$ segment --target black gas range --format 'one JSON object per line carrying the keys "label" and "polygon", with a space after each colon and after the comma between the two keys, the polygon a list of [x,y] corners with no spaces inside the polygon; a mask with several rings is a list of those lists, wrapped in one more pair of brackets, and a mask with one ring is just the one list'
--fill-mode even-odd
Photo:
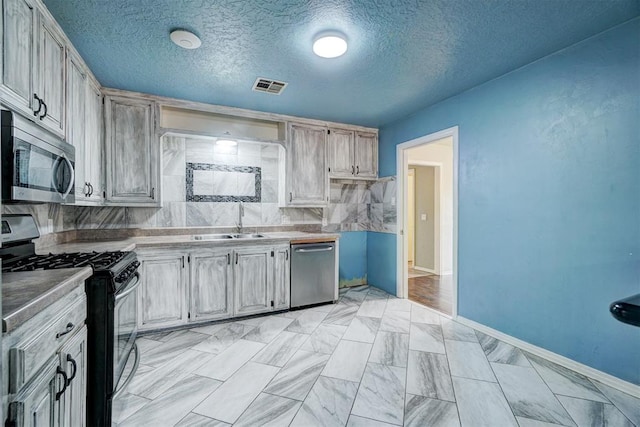
{"label": "black gas range", "polygon": [[[115,396],[123,390],[136,372],[139,357],[135,341],[137,334],[137,301],[136,292],[140,279],[137,269],[140,264],[134,252],[117,251],[113,252],[81,252],[39,255],[35,253],[34,239],[40,236],[34,220],[30,215],[2,215],[2,238],[3,246],[0,250],[3,272],[15,272],[91,266],[94,273],[85,283],[87,298],[87,322],[88,333],[87,354],[88,358],[87,399],[87,425],[96,426],[111,426],[112,402]],[[126,378],[122,378],[125,367],[132,353],[134,356],[133,367]]]}

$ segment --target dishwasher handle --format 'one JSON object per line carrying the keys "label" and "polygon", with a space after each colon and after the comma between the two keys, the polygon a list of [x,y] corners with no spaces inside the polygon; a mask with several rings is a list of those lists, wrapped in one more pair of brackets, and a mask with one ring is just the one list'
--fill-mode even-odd
{"label": "dishwasher handle", "polygon": [[326,246],[324,247],[318,247],[310,249],[299,248],[295,249],[296,254],[297,253],[305,253],[326,252],[331,251],[333,250],[333,246]]}

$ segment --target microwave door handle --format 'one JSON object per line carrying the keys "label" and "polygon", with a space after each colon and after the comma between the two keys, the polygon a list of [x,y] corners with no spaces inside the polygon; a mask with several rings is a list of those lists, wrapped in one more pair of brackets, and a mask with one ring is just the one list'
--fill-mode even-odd
{"label": "microwave door handle", "polygon": [[51,182],[52,186],[58,194],[62,197],[63,193],[58,190],[58,188],[57,177],[56,177],[58,169],[63,160],[62,156],[56,158],[52,166],[51,173]]}
{"label": "microwave door handle", "polygon": [[75,172],[73,166],[73,165],[69,159],[63,154],[62,153],[61,158],[65,161],[66,161],[69,167],[71,174],[69,185],[65,192],[63,193],[62,197],[63,201],[69,194],[73,188],[75,181]]}

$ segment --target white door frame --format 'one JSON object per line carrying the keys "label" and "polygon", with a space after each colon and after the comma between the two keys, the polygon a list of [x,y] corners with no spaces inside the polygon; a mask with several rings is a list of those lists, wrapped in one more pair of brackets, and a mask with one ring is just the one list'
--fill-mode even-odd
{"label": "white door frame", "polygon": [[[415,266],[415,217],[415,213],[414,215],[413,242],[413,249],[412,247],[413,253],[413,258],[414,268]],[[410,167],[409,166],[408,173],[409,176],[413,175],[414,181],[414,189],[413,187],[414,193],[414,206],[415,204],[415,169],[414,169]],[[407,227],[408,229],[408,224]]]}
{"label": "white door frame", "polygon": [[[434,264],[434,270],[431,270],[417,266],[414,259],[414,268],[432,273],[438,275],[442,272],[442,260],[443,258],[441,241],[442,233],[441,226],[442,220],[439,214],[438,229],[436,234],[437,238],[434,239],[434,254],[438,252],[438,262]],[[433,172],[437,175],[439,184],[438,188],[439,196],[437,203],[439,212],[441,212],[442,201],[443,197],[443,190],[442,175],[443,163],[430,161],[411,161],[408,167],[415,166],[425,166],[432,167],[436,170]],[[414,246],[415,244],[415,237],[414,239]]]}
{"label": "white door frame", "polygon": [[408,219],[404,208],[408,195],[408,188],[405,177],[408,172],[408,149],[440,140],[451,136],[453,143],[453,265],[452,279],[453,283],[452,302],[452,318],[456,319],[458,310],[458,217],[458,136],[459,132],[458,125],[450,128],[414,139],[397,145],[396,150],[397,192],[398,196],[397,211],[398,228],[397,239],[397,274],[396,295],[401,298],[408,298],[408,269],[407,265],[408,239],[404,232]]}

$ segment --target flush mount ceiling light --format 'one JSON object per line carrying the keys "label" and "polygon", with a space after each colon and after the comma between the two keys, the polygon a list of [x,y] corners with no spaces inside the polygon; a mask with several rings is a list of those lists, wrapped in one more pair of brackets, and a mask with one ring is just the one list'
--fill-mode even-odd
{"label": "flush mount ceiling light", "polygon": [[347,42],[345,36],[339,33],[324,33],[315,38],[313,45],[313,52],[317,55],[324,58],[335,58],[344,54],[347,50]]}
{"label": "flush mount ceiling light", "polygon": [[223,147],[233,147],[237,146],[237,141],[231,138],[231,136],[229,132],[225,132],[222,137],[217,139],[215,144],[218,146]]}
{"label": "flush mount ceiling light", "polygon": [[183,48],[188,49],[195,49],[201,46],[201,40],[194,34],[188,31],[184,30],[175,30],[170,33],[170,37],[173,42],[177,45]]}

